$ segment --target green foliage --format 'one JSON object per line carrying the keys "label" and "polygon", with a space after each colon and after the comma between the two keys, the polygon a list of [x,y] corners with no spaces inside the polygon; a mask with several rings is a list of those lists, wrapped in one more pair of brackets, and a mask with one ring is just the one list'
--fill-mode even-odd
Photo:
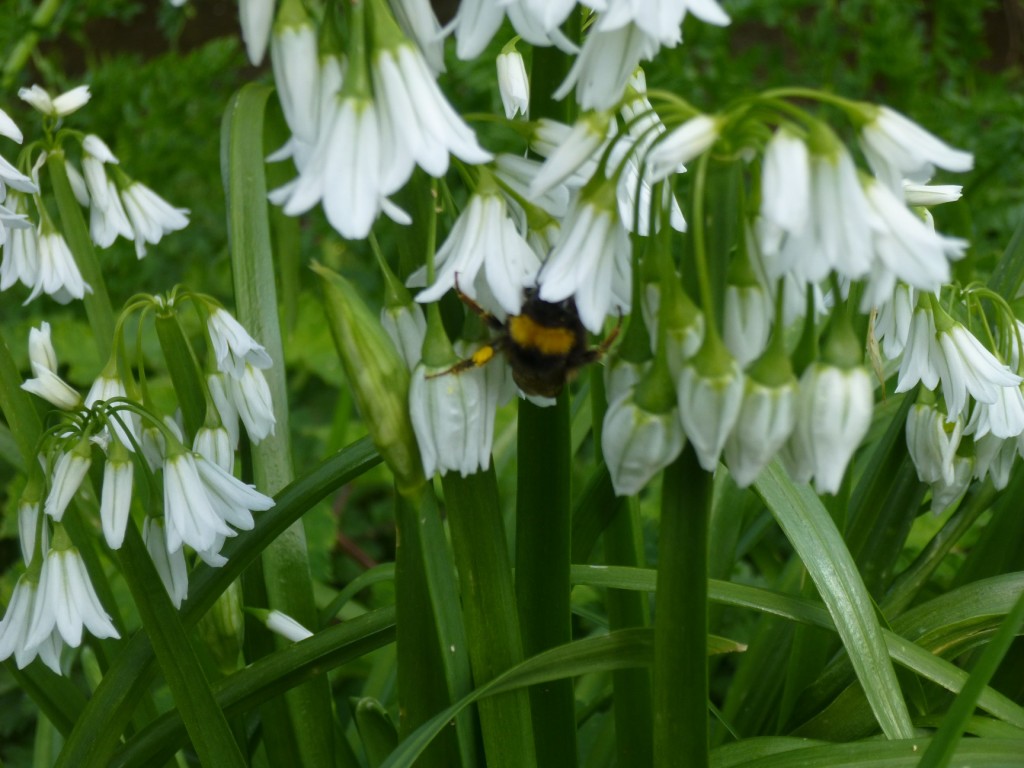
{"label": "green foliage", "polygon": [[[307,263],[315,257],[344,273],[373,308],[380,306],[384,284],[362,245],[343,243],[317,218],[302,221],[294,317],[281,328],[290,418],[284,429],[299,480],[282,488],[277,507],[229,545],[229,569],[197,568],[182,617],[160,604],[140,617],[149,629],[122,646],[97,645],[104,681],[88,704],[67,698],[44,669],[0,668],[0,762],[14,768],[32,765],[38,712],[80,720],[62,760],[72,765],[153,765],[198,752],[237,760],[266,736],[256,718],[272,719],[267,703],[311,680],[329,684],[331,700],[316,713],[338,765],[411,765],[439,732],[437,753],[470,759],[484,742],[509,765],[529,765],[534,732],[526,691],[576,676],[569,707],[545,706],[574,722],[578,766],[628,765],[629,755],[651,754],[649,710],[622,704],[659,688],[647,671],[655,657],[650,608],[657,590],[686,589],[685,573],[670,588],[657,581],[659,507],[683,509],[705,491],[657,481],[629,503],[615,500],[593,436],[592,382],[574,383],[557,449],[572,458],[571,480],[548,510],[541,483],[517,492],[534,503],[531,542],[544,539],[544,514],[574,515],[549,543],[572,550],[570,643],[538,654],[518,647],[520,622],[546,622],[543,612],[516,611],[509,561],[545,589],[546,570],[515,549],[516,477],[541,471],[548,455],[516,440],[516,405],[498,413],[492,474],[425,487],[431,500],[396,510],[392,478],[363,437],[367,432],[334,349]],[[1024,646],[998,629],[1020,590],[1022,517],[1012,494],[997,500],[979,488],[958,508],[930,517],[917,486],[895,510],[886,482],[906,458],[902,429],[886,432],[901,400],[883,405],[856,464],[847,520],[774,471],[753,490],[739,490],[723,471],[710,483],[708,632],[712,633],[710,671],[712,765],[912,765],[962,689],[956,728],[1004,741],[966,740],[948,750],[972,765],[1009,765],[1024,745]],[[671,89],[702,108],[719,109],[752,90],[794,84],[889,104],[975,154],[975,170],[963,178],[965,201],[941,213],[946,229],[971,238],[976,270],[993,270],[1024,215],[1024,97],[1020,62],[1007,61],[997,43],[997,2],[854,0],[838,2],[736,0],[726,4],[734,23],[723,30],[688,19],[683,42],[648,73],[649,86]],[[94,98],[76,126],[103,137],[129,173],[192,213],[190,225],[137,261],[132,244],[120,241],[98,254],[115,307],[138,290],[162,291],[182,281],[225,299],[234,295],[218,128],[232,94],[248,81],[270,81],[268,70],[250,68],[237,37],[233,4],[196,1],[183,11],[132,0],[60,2],[22,66],[11,73],[2,107],[24,126],[36,118],[13,97],[17,87],[40,81],[54,90],[88,81]],[[265,636],[266,654],[223,680],[208,682],[198,671],[204,659],[174,651],[216,596],[296,520],[304,529],[312,607],[331,614],[313,640],[277,650]],[[42,300],[24,308],[5,294],[0,324],[20,370],[27,371],[27,328],[48,318],[65,379],[86,389],[102,364],[81,313]],[[0,432],[0,601],[6,603],[18,575],[16,446]],[[500,36],[472,67],[450,58],[444,87],[459,111],[493,112],[498,103],[491,64]],[[36,7],[27,0],[3,0],[0,51],[12,51],[23,41]],[[417,720],[403,723],[398,685],[405,674],[434,686],[416,698]],[[172,376],[148,339],[149,383],[156,393],[170,391]],[[411,539],[419,549],[402,565],[425,580],[406,593],[392,566]],[[422,540],[396,535],[396,513],[409,526],[424,509],[436,516]],[[123,599],[129,627],[140,623],[126,595],[146,580],[130,575],[107,586]],[[381,235],[385,258],[399,272],[401,248],[416,248]],[[395,653],[391,644],[411,627],[434,634]],[[670,705],[676,713],[705,708],[700,692]],[[468,651],[439,639],[487,634]],[[250,311],[276,324],[277,308],[250,301]],[[680,601],[660,612],[684,623],[690,604]],[[502,146],[504,128],[483,125],[488,146]],[[704,733],[688,719],[688,739]],[[968,673],[983,661],[985,679]],[[1019,463],[1010,490],[1021,488]],[[269,760],[259,746],[252,764]],[[75,686],[91,682],[76,670]]]}

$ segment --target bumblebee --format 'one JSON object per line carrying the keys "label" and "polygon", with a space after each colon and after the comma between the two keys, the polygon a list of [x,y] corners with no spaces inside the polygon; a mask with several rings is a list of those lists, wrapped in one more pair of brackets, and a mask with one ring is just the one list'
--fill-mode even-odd
{"label": "bumblebee", "polygon": [[546,302],[539,297],[539,286],[525,288],[521,314],[510,317],[503,323],[462,292],[456,282],[455,289],[460,299],[497,334],[491,342],[478,349],[471,357],[461,361],[449,369],[433,374],[431,378],[460,372],[487,364],[499,352],[505,353],[514,381],[525,394],[555,398],[581,367],[601,359],[617,337],[622,320],[601,344],[592,348],[588,346],[587,335],[572,297],[558,302]]}

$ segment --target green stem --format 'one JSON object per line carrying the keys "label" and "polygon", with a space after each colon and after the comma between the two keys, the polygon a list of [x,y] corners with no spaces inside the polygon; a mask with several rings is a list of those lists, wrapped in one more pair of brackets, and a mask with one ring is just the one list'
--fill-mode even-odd
{"label": "green stem", "polygon": [[20,387],[23,380],[4,337],[0,329],[0,408],[22,455],[23,466],[27,468],[32,466],[38,449],[38,443],[42,428],[41,421],[28,393]]}
{"label": "green stem", "polygon": [[[396,492],[395,598],[397,614],[397,674],[400,718],[399,731],[403,738],[443,709],[469,692],[468,670],[459,689],[453,676],[447,674],[446,662],[453,657],[448,642],[443,642],[440,634],[442,627],[450,632],[452,617],[444,615],[446,608],[455,614],[454,621],[461,625],[454,601],[434,602],[431,597],[427,558],[440,562],[445,568],[450,594],[455,594],[454,571],[447,559],[448,547],[442,532],[429,543],[441,551],[428,549],[425,544],[430,529],[441,528],[432,489],[424,485],[413,499]],[[448,730],[431,744],[417,762],[424,768],[452,766],[460,763],[455,729]],[[461,649],[465,648],[464,635],[457,641],[452,639],[449,644]],[[458,658],[465,658],[464,649]]]}
{"label": "green stem", "polygon": [[93,244],[80,206],[72,190],[65,166],[65,156],[62,150],[54,150],[48,155],[46,163],[58,208],[63,234],[84,280],[90,285],[92,292],[85,295],[83,301],[93,334],[95,338],[100,361],[105,361],[109,359],[112,350],[115,324],[113,310]]}
{"label": "green stem", "polygon": [[[525,401],[520,404],[518,418],[518,463],[516,529],[516,593],[524,654],[528,657],[571,641],[570,585],[569,580],[571,541],[571,438],[568,394],[563,391],[552,408],[541,408]],[[572,680],[563,680],[531,688],[530,697],[538,765],[558,768],[576,765],[575,712]]]}
{"label": "green stem", "polygon": [[[506,543],[494,467],[487,471],[461,478],[450,472],[442,480],[447,505],[453,552],[459,576],[470,659],[476,685],[481,686],[523,660],[522,642],[516,608],[511,566]],[[491,768],[532,768],[537,764],[534,749],[529,697],[525,690],[518,690],[481,700],[479,710],[487,765]]]}
{"label": "green stem", "polygon": [[[238,319],[265,348],[275,363],[266,373],[276,418],[276,431],[252,448],[255,485],[265,492],[274,493],[285,487],[293,478],[286,383],[266,194],[263,139],[264,111],[270,87],[251,84],[237,91],[228,106],[222,124],[222,171],[227,201],[229,239]],[[317,621],[305,533],[301,520],[296,522],[263,553],[262,560],[269,607],[283,611],[305,626],[315,626]],[[299,748],[298,763],[305,766],[333,765],[333,720],[328,680],[319,677],[285,694],[291,728]],[[287,723],[264,723],[265,727],[288,727]]]}
{"label": "green stem", "polygon": [[681,456],[664,471],[659,541],[654,661],[654,751],[656,768],[706,768],[709,764],[709,747],[707,639],[708,627],[707,579],[708,527],[711,497],[712,476],[701,469],[692,448],[687,447]]}

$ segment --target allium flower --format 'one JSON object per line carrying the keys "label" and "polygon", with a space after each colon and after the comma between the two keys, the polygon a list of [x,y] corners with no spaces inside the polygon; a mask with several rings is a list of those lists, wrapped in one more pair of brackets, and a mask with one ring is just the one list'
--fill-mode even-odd
{"label": "allium flower", "polygon": [[180,450],[164,460],[164,509],[168,551],[173,553],[186,544],[198,551],[209,550],[218,536],[232,536],[236,533],[229,527],[213,506],[200,477],[195,454]]}
{"label": "allium flower", "polygon": [[219,306],[210,312],[207,325],[217,364],[218,369],[239,379],[244,375],[246,363],[262,370],[271,367],[272,362],[264,347],[254,340],[240,323],[228,312]]}
{"label": "allium flower", "polygon": [[[765,148],[761,181],[761,194],[760,219],[758,223],[758,241],[761,252],[771,266],[787,234],[801,234],[806,227],[810,208],[810,157],[806,142],[791,129],[784,125],[777,130]],[[776,271],[769,268],[773,275]]]}
{"label": "allium flower", "polygon": [[502,24],[506,12],[501,4],[482,0],[466,0],[459,3],[457,12],[452,22],[456,44],[456,55],[461,60],[473,60],[481,54]]}
{"label": "allium flower", "polygon": [[97,638],[120,638],[118,633],[95,593],[79,551],[73,545],[65,548],[51,548],[43,563],[37,597],[34,603],[31,622],[26,640],[28,645],[33,646],[46,642],[56,627],[65,643],[74,648],[81,644],[83,627]]}
{"label": "allium flower", "polygon": [[14,218],[6,217],[0,230],[4,232],[7,239],[3,249],[3,260],[0,266],[0,290],[6,290],[19,281],[28,288],[33,288],[39,280],[38,234],[36,228],[27,218],[27,199],[24,195],[10,193],[7,200],[11,205],[11,214]]}
{"label": "allium flower", "polygon": [[221,426],[215,427],[204,426],[197,431],[193,443],[193,451],[202,456],[220,468],[230,473],[234,465],[234,452],[230,435],[225,427]]}
{"label": "allium flower", "polygon": [[134,465],[129,452],[120,442],[115,440],[110,443],[108,459],[105,463],[100,506],[100,517],[105,540],[111,549],[119,549],[122,544],[129,516],[131,502]]}
{"label": "allium flower", "polygon": [[863,366],[844,369],[820,362],[810,365],[801,377],[797,405],[797,420],[791,443],[797,461],[809,470],[814,479],[816,489],[821,493],[837,493],[850,460],[870,426],[873,407],[873,388],[870,373]]}
{"label": "allium flower", "polygon": [[200,454],[194,454],[195,465],[207,496],[218,516],[239,530],[251,530],[254,525],[252,511],[266,511],[274,506],[274,499],[256,490],[254,486],[242,482],[227,471]]}
{"label": "allium flower", "polygon": [[287,2],[282,4],[282,9],[272,34],[270,43],[272,64],[277,93],[288,126],[297,139],[310,145],[316,141],[319,121],[320,66],[316,31],[301,2]]}
{"label": "allium flower", "polygon": [[539,120],[531,140],[531,148],[547,159],[530,184],[530,199],[534,198],[564,182],[571,182],[570,186],[579,186],[592,176],[597,167],[597,156],[608,138],[611,116],[609,112],[591,112],[581,117],[572,127],[544,118]]}
{"label": "allium flower", "polygon": [[380,320],[383,327],[406,363],[407,368],[412,371],[421,359],[423,342],[426,332],[426,319],[422,307],[415,303],[385,306],[381,310]]}
{"label": "allium flower", "polygon": [[903,190],[906,204],[910,206],[931,206],[958,201],[962,196],[962,185],[936,185],[920,184],[904,181]]}
{"label": "allium flower", "polygon": [[797,383],[795,378],[775,386],[770,386],[747,376],[739,412],[735,425],[724,446],[725,461],[736,484],[742,488],[752,484],[766,465],[776,456],[786,443],[795,428],[797,400]]}
{"label": "allium flower", "polygon": [[273,632],[293,642],[298,642],[313,636],[313,633],[301,624],[291,617],[277,610],[268,611],[264,622],[267,628]]}
{"label": "allium flower", "polygon": [[[731,358],[718,341],[721,357],[709,363],[710,358],[705,358],[704,349],[682,367],[677,384],[680,421],[704,471],[712,472],[716,469],[720,455],[739,415],[744,391],[744,377],[736,360]],[[705,349],[710,343],[705,340]]]}
{"label": "allium flower", "polygon": [[655,0],[645,3],[609,3],[598,19],[595,25],[598,29],[605,30],[615,29],[630,23],[638,26],[664,46],[673,47],[681,41],[681,28],[685,14],[689,12],[706,23],[722,26],[729,25],[730,19],[716,0]]}
{"label": "allium flower", "polygon": [[955,482],[954,461],[964,429],[963,423],[958,417],[948,422],[946,416],[932,405],[924,403],[915,403],[908,414],[906,426],[906,437],[908,452],[913,462],[920,480],[925,483],[951,485]]}
{"label": "allium flower", "polygon": [[79,488],[91,464],[91,450],[88,439],[83,438],[72,449],[61,454],[57,460],[53,472],[50,489],[44,504],[44,512],[58,522],[62,519],[65,510]]}
{"label": "allium flower", "polygon": [[876,255],[884,267],[905,283],[926,292],[935,292],[950,279],[949,261],[961,259],[968,244],[964,239],[947,237],[938,234],[921,219],[912,213],[888,187],[876,181],[869,181],[865,186],[866,195],[871,211],[872,238]]}
{"label": "allium flower", "polygon": [[[41,498],[39,497],[38,482],[30,480],[18,503],[17,522],[22,555],[25,565],[31,565],[36,548],[37,529],[39,524],[41,511]],[[43,524],[41,542],[41,549],[45,552],[49,545],[48,534],[48,527]]]}
{"label": "allium flower", "polygon": [[595,333],[600,332],[606,316],[613,310],[628,312],[631,284],[630,245],[628,235],[618,218],[612,182],[607,182],[591,192],[583,190],[571,208],[561,231],[560,238],[542,269],[539,278],[541,300],[555,303],[574,296],[581,321],[586,328]]}
{"label": "allium flower", "polygon": [[518,195],[541,208],[554,218],[560,219],[564,217],[567,211],[570,196],[568,187],[564,185],[556,185],[539,195],[531,194],[531,185],[543,166],[539,161],[506,153],[497,156],[494,165],[496,175],[502,183]]}
{"label": "allium flower", "polygon": [[1000,438],[990,432],[982,438],[975,438],[975,464],[973,472],[973,476],[981,480],[988,476],[996,490],[1003,490],[1008,484],[1012,466],[1017,454],[1017,441]]}
{"label": "allium flower", "polygon": [[379,49],[374,52],[371,68],[375,95],[378,99],[382,156],[385,166],[382,183],[382,193],[388,194],[402,187],[410,176],[415,164],[431,175],[439,178],[448,170],[449,153],[472,165],[491,161],[492,156],[480,147],[473,132],[445,99],[420,53],[407,42],[394,47]]}
{"label": "allium flower", "polygon": [[742,368],[758,358],[766,347],[771,327],[771,321],[773,309],[771,297],[764,287],[756,283],[742,285],[730,283],[726,287],[724,311],[723,340]]}
{"label": "allium flower", "polygon": [[967,403],[968,394],[981,403],[994,404],[1000,394],[1000,387],[1018,387],[1023,379],[1001,362],[963,325],[953,322],[951,326],[937,333],[938,344],[942,352],[942,359],[939,371],[948,414],[952,417],[962,413]]}
{"label": "allium flower", "polygon": [[11,139],[20,145],[23,141],[23,135],[21,131],[6,112],[0,109],[0,135]]}
{"label": "allium flower", "polygon": [[662,412],[653,412],[642,407],[637,401],[634,388],[611,403],[605,415],[602,430],[602,452],[617,496],[627,496],[639,493],[655,474],[675,460],[685,445],[685,438],[676,406]]}
{"label": "allium flower", "polygon": [[[130,451],[134,452],[134,441],[137,441],[139,432],[139,418],[137,414],[127,409],[121,408],[116,408],[114,413],[108,413],[108,426],[112,428],[118,442]],[[84,407],[91,409],[99,402],[106,402],[127,397],[124,383],[118,377],[108,375],[104,371],[93,383],[84,401]]]}
{"label": "allium flower", "polygon": [[228,379],[224,373],[217,373],[207,376],[207,384],[215,407],[221,423],[228,433],[232,450],[237,447],[239,436],[239,415]]}
{"label": "allium flower", "polygon": [[391,0],[390,5],[396,20],[404,33],[415,41],[432,71],[437,73],[445,71],[444,56],[444,37],[446,33],[442,28],[430,0]]}
{"label": "allium flower", "polygon": [[174,606],[178,609],[188,593],[187,568],[183,549],[169,550],[163,518],[154,518],[146,516],[143,526],[143,539],[152,560]]}
{"label": "allium flower", "polygon": [[250,439],[256,444],[275,432],[276,418],[274,414],[270,389],[262,370],[253,367],[250,363],[246,363],[244,373],[239,379],[228,375],[226,379],[233,403]]}
{"label": "allium flower", "polygon": [[37,194],[39,191],[37,184],[30,178],[21,172],[13,165],[5,159],[0,156],[0,191],[6,186],[18,191],[30,194]]}
{"label": "allium flower", "polygon": [[460,290],[475,300],[492,295],[503,311],[510,315],[518,315],[522,307],[523,288],[535,281],[540,262],[533,250],[520,234],[508,215],[504,198],[495,190],[474,194],[434,259],[438,269],[435,282],[416,296],[418,302],[436,301],[458,282]]}
{"label": "allium flower", "polygon": [[46,400],[56,407],[66,410],[73,410],[79,407],[82,401],[79,393],[69,386],[57,373],[57,363],[56,354],[52,344],[49,322],[43,321],[38,329],[32,328],[29,333],[29,360],[34,377],[23,382],[21,388]]}
{"label": "allium flower", "polygon": [[515,49],[501,51],[496,60],[497,74],[500,95],[507,119],[512,119],[517,114],[522,114],[525,118],[528,113],[530,90],[530,84],[522,55]]}
{"label": "allium flower", "polygon": [[679,170],[680,165],[684,164],[708,150],[716,141],[722,126],[721,120],[715,117],[701,114],[694,117],[671,131],[651,149],[647,156],[647,166],[649,170],[649,178],[652,183],[662,180]]}
{"label": "allium flower", "polygon": [[157,244],[165,234],[182,229],[187,226],[189,210],[181,208],[175,208],[145,185],[137,181],[133,181],[121,193],[122,202],[134,232],[137,258],[145,257],[147,244]]}
{"label": "allium flower", "polygon": [[970,484],[974,470],[975,458],[956,455],[953,460],[954,474],[954,481],[948,484],[941,480],[932,484],[932,491],[931,512],[936,515],[941,514],[958,505],[964,496]]}
{"label": "allium flower", "polygon": [[875,322],[875,334],[880,342],[883,353],[888,359],[893,360],[904,350],[910,335],[911,322],[914,313],[915,295],[914,289],[903,284],[897,284],[890,299],[879,306]]}
{"label": "allium flower", "polygon": [[438,368],[428,367],[421,363],[413,372],[410,387],[410,417],[420,451],[425,473],[428,478],[438,471],[443,475],[453,469],[465,477],[489,466],[491,446],[487,439],[485,406],[488,402],[482,377],[446,374],[447,367]]}
{"label": "allium flower", "polygon": [[598,23],[586,36],[582,48],[566,78],[553,95],[555,99],[563,99],[575,88],[576,100],[583,110],[604,110],[613,108],[621,99],[627,84],[641,61],[652,59],[660,49],[658,39],[634,24],[627,24],[615,29],[603,30]]}
{"label": "allium flower", "polygon": [[31,571],[20,577],[15,586],[5,614],[0,623],[0,660],[5,660],[14,655],[18,669],[23,669],[38,656],[54,673],[61,674],[60,663],[60,654],[62,647],[60,635],[53,630],[39,642],[30,644],[28,638],[31,618],[41,598],[38,575]]}
{"label": "allium flower", "polygon": [[1024,432],[1024,394],[1019,386],[1006,386],[997,388],[997,397],[993,403],[977,402],[963,433],[973,435],[976,441],[989,434],[1001,439],[1007,439],[1016,437]]}
{"label": "allium flower", "polygon": [[83,141],[83,152],[82,167],[90,208],[90,234],[94,242],[101,247],[109,247],[119,234],[129,240],[135,238],[135,233],[129,221],[117,188],[104,169],[104,164],[118,164],[117,159],[102,140],[93,135],[87,135]]}
{"label": "allium flower", "polygon": [[67,304],[73,299],[82,299],[86,292],[92,293],[92,288],[85,282],[63,235],[55,231],[46,231],[41,226],[37,239],[39,265],[36,282],[31,293],[26,300],[26,304],[44,292],[60,304]]}
{"label": "allium flower", "polygon": [[900,195],[904,178],[914,181],[925,181],[934,174],[935,166],[958,172],[969,171],[973,166],[973,157],[970,153],[954,149],[903,115],[887,107],[864,106],[865,110],[873,113],[872,118],[863,125],[860,136],[860,144],[875,174],[895,193]]}
{"label": "allium flower", "polygon": [[88,85],[78,86],[52,99],[47,91],[36,84],[28,88],[19,88],[18,96],[39,111],[49,116],[60,117],[65,116],[77,110],[86,104],[91,97]]}
{"label": "allium flower", "polygon": [[275,0],[239,0],[239,17],[242,36],[250,63],[254,66],[258,66],[262,62],[270,37],[270,32],[274,17]]}
{"label": "allium flower", "polygon": [[908,391],[920,381],[928,390],[934,390],[938,384],[941,370],[944,366],[944,355],[937,341],[937,335],[934,315],[930,307],[919,306],[914,312],[909,325],[909,331],[900,365],[896,393]]}
{"label": "allium flower", "polygon": [[834,270],[853,281],[867,275],[873,263],[869,208],[852,159],[846,149],[833,136],[830,152],[824,153],[817,152],[811,155],[810,213],[806,225],[800,232],[791,232],[784,242],[776,260],[768,261],[769,274],[774,278],[790,270],[807,282],[817,283]]}

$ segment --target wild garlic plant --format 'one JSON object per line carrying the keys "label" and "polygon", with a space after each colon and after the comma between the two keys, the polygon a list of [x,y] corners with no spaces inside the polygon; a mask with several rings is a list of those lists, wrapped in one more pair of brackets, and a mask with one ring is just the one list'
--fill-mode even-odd
{"label": "wild garlic plant", "polygon": [[[1024,709],[986,686],[1024,620],[1024,588],[1008,553],[992,583],[964,576],[948,597],[931,599],[943,560],[990,507],[999,517],[1017,487],[1024,447],[1024,351],[1016,301],[1023,273],[1010,250],[992,280],[953,215],[975,157],[893,107],[821,88],[778,86],[697,105],[683,79],[663,70],[664,52],[683,44],[683,31],[728,27],[739,4],[713,0],[463,0],[449,17],[427,0],[239,0],[244,53],[267,83],[242,86],[225,109],[221,154],[236,315],[212,294],[179,286],[131,296],[115,318],[97,253],[123,238],[148,259],[190,216],[129,175],[103,137],[73,129],[74,113],[94,96],[85,85],[54,97],[37,85],[18,94],[43,115],[40,134],[0,168],[0,288],[84,304],[103,367],[85,396],[64,374],[57,351],[67,340],[44,321],[28,333],[29,378],[0,376],[3,412],[26,460],[16,515],[24,565],[0,622],[0,650],[48,711],[62,714],[62,765],[148,765],[191,750],[203,765],[657,766],[870,764],[873,759],[1001,765],[1020,756]],[[312,266],[319,336],[331,335],[346,382],[334,426],[356,413],[365,436],[307,467],[294,460],[284,364],[290,348],[277,303],[296,298],[296,263]],[[344,585],[315,582],[302,514],[380,463],[393,501],[394,557]],[[96,652],[101,680],[89,700],[56,707],[62,690],[34,662],[66,675]],[[960,741],[975,703],[994,721]],[[926,701],[921,680],[960,695],[954,703]],[[764,617],[728,624],[711,602]],[[0,111],[0,135],[23,144],[22,132]],[[952,662],[986,638],[967,673]],[[757,550],[766,539],[781,542],[785,563]],[[112,600],[121,579],[134,597],[130,610]],[[155,661],[171,697],[149,690]],[[243,632],[243,614],[280,637]],[[482,97],[470,85],[484,67],[491,87]],[[26,392],[53,408],[42,423]],[[909,541],[927,525],[942,526],[926,543]],[[357,659],[364,673],[326,674]],[[387,596],[356,597],[383,581]],[[6,348],[0,373],[17,368]],[[284,125],[266,110],[276,98]]]}

